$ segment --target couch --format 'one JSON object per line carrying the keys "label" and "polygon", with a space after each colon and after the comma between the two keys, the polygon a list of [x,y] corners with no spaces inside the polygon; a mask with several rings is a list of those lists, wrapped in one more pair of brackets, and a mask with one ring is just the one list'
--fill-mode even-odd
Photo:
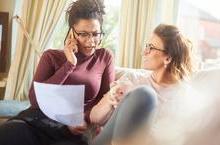
{"label": "couch", "polygon": [[[220,93],[219,95],[218,90],[220,90],[220,84],[219,86],[220,78],[220,68],[216,69],[210,69],[202,70],[194,74],[192,78],[192,83],[196,90],[205,90],[207,91],[203,93],[206,93],[213,97],[219,97],[220,99]],[[0,122],[3,120],[7,119],[18,114],[21,111],[29,107],[30,105],[29,100],[25,101],[7,100],[0,100]],[[136,77],[146,75],[147,75],[151,72],[143,69],[134,69],[128,68],[116,67],[116,80],[117,80],[124,75],[126,75],[130,76],[135,75]]]}

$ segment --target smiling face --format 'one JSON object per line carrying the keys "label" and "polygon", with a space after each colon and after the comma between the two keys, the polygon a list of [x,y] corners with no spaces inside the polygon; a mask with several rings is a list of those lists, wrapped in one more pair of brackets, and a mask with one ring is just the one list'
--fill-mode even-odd
{"label": "smiling face", "polygon": [[144,47],[143,54],[143,65],[144,69],[152,70],[153,71],[157,71],[165,68],[164,66],[168,64],[170,61],[168,55],[166,55],[164,46],[163,42],[160,37],[159,37],[155,34],[153,34],[149,41],[149,42],[145,49]]}
{"label": "smiling face", "polygon": [[78,44],[78,48],[80,52],[86,55],[91,55],[95,50],[95,49],[99,44],[101,40],[102,35],[101,32],[101,28],[99,20],[95,19],[80,19],[77,23],[72,26],[74,34],[75,39],[76,39]]}

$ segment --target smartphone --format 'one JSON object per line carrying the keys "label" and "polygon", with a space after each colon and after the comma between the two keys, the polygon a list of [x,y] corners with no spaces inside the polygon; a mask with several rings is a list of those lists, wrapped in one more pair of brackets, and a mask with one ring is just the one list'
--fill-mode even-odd
{"label": "smartphone", "polygon": [[[70,39],[74,39],[76,42],[78,44],[78,42],[73,33],[73,32],[72,28],[69,28],[69,29],[66,36],[64,41],[64,45],[65,45],[67,40]],[[73,51],[74,53],[78,52],[78,49],[76,49]],[[78,46],[78,45],[77,45],[77,46]]]}

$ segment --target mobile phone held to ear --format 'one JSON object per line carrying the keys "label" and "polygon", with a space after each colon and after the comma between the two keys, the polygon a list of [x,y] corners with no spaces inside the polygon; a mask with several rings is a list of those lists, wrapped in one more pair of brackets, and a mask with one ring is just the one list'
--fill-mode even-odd
{"label": "mobile phone held to ear", "polygon": [[77,46],[78,42],[74,36],[72,28],[69,28],[69,29],[66,36],[64,42],[64,44],[65,46],[68,40],[72,40],[75,44],[76,45],[74,49],[73,50],[74,53],[78,52],[78,44]]}
{"label": "mobile phone held to ear", "polygon": [[74,41],[75,45],[76,45],[74,49],[73,50],[74,53],[77,53],[78,51],[78,44],[77,46],[78,43],[75,37],[74,36],[72,28],[71,28],[69,32],[69,38]]}
{"label": "mobile phone held to ear", "polygon": [[68,32],[64,41],[64,52],[66,57],[68,61],[75,65],[77,64],[77,59],[75,55],[76,52],[78,52],[78,48],[77,44],[78,44],[74,36],[72,29],[70,28],[68,31]]}

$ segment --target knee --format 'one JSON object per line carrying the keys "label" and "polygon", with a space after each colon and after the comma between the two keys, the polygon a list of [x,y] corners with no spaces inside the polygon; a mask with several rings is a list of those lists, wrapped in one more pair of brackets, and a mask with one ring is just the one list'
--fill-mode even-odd
{"label": "knee", "polygon": [[146,86],[142,86],[140,87],[139,87],[135,89],[128,94],[126,98],[128,99],[130,103],[128,104],[132,105],[133,104],[134,106],[138,106],[143,109],[146,108],[147,110],[151,109],[150,110],[154,109],[157,103],[157,99],[156,92],[150,87]]}

